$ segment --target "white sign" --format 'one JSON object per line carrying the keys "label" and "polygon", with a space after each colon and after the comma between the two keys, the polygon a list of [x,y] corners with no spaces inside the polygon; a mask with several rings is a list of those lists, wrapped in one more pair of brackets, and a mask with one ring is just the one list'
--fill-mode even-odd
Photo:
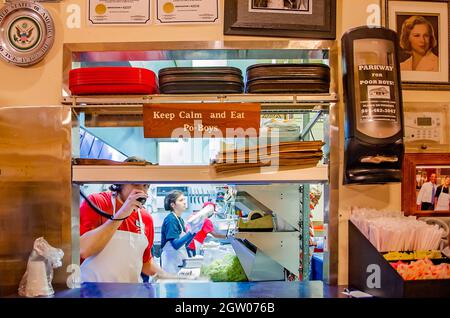
{"label": "white sign", "polygon": [[219,19],[219,11],[218,0],[156,0],[156,24],[211,24],[218,23]]}
{"label": "white sign", "polygon": [[150,23],[150,0],[88,0],[89,2],[88,24],[93,25],[144,25]]}

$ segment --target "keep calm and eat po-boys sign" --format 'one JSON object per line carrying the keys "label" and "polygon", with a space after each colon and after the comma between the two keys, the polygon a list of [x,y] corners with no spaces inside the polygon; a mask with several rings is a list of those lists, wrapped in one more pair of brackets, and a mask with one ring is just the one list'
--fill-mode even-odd
{"label": "keep calm and eat po-boys sign", "polygon": [[212,138],[259,137],[260,117],[261,107],[259,103],[195,103],[191,104],[175,103],[168,103],[166,104],[145,104],[143,116],[144,122],[144,137],[149,138]]}

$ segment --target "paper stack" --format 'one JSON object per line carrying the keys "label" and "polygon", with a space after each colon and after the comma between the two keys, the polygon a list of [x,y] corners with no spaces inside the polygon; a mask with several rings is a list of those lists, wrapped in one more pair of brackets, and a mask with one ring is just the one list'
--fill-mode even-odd
{"label": "paper stack", "polygon": [[216,172],[226,172],[243,169],[268,166],[289,167],[311,167],[316,166],[321,159],[323,154],[321,149],[324,144],[322,141],[295,141],[293,142],[281,142],[277,144],[268,144],[240,149],[228,149],[219,153],[213,162],[213,166]]}

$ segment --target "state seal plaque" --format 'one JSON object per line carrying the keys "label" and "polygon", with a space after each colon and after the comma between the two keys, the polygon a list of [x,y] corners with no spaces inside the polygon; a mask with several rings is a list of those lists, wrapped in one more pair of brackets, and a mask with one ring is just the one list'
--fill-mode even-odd
{"label": "state seal plaque", "polygon": [[10,2],[0,9],[0,57],[10,63],[20,66],[29,66],[37,63],[43,59],[53,45],[55,33],[53,20],[49,13],[41,4],[31,1],[22,1]]}

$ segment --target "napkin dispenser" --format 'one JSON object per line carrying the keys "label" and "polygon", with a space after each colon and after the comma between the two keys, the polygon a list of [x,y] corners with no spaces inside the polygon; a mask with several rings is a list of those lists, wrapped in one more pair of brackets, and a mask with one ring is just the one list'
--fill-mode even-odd
{"label": "napkin dispenser", "polygon": [[398,41],[396,33],[391,30],[379,27],[364,27],[353,29],[345,33],[342,39],[344,93],[345,105],[345,142],[344,165],[344,184],[358,183],[363,184],[371,184],[393,182],[400,182],[404,150],[403,137],[403,113],[400,72],[398,56]]}

